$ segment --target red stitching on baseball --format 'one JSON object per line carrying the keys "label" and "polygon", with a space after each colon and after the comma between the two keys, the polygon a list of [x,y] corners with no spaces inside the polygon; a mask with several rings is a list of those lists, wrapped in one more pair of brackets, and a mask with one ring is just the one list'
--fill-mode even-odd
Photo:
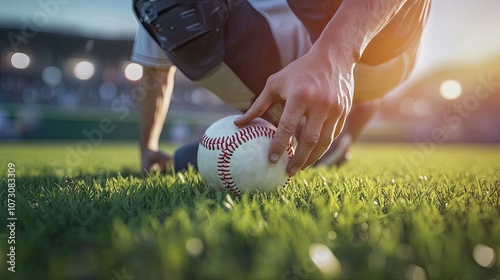
{"label": "red stitching on baseball", "polygon": [[204,133],[201,134],[199,143],[204,147],[210,150],[215,150],[224,149],[225,145],[224,145],[227,140],[228,137],[211,138]]}
{"label": "red stitching on baseball", "polygon": [[[229,165],[234,152],[238,147],[251,140],[256,138],[263,137],[273,138],[275,133],[274,129],[263,126],[248,126],[242,128],[230,137],[224,138],[225,143],[220,155],[217,162],[217,171],[223,186],[237,196],[243,194],[234,181],[231,175],[231,171]],[[293,156],[293,149],[291,144],[288,144],[287,149],[288,156],[291,160]],[[289,183],[291,178],[289,175],[283,186],[286,187]],[[204,141],[211,143],[214,141],[207,141],[208,137],[204,138]]]}
{"label": "red stitching on baseball", "polygon": [[[253,139],[261,137],[268,137],[272,139],[275,134],[275,130],[271,128],[263,126],[247,126],[249,127],[244,127],[229,137],[224,137],[212,138],[203,133],[200,138],[200,144],[204,147],[210,150],[221,150],[221,153],[218,158],[217,162],[218,166],[217,170],[219,178],[225,188],[237,196],[242,194],[241,190],[237,187],[235,182],[230,173],[230,161],[236,149],[243,144]],[[294,154],[292,145],[289,143],[286,149],[290,160]],[[290,174],[282,187],[287,187],[291,179]]]}

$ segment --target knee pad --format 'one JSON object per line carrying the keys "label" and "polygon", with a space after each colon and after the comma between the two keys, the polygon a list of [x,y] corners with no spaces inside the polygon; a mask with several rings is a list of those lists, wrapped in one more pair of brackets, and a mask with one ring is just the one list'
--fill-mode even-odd
{"label": "knee pad", "polygon": [[223,61],[225,52],[224,41],[224,27],[229,15],[229,3],[225,0],[133,0],[133,7],[134,12],[140,23],[161,48],[165,51],[170,60],[190,79],[195,80],[202,78],[212,71]]}

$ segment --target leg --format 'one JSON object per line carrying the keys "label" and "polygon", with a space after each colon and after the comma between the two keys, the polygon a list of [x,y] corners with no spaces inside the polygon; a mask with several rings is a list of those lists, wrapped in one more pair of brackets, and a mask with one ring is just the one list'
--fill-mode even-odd
{"label": "leg", "polygon": [[336,12],[342,3],[342,0],[311,0],[307,1],[301,0],[287,0],[288,4],[297,17],[299,18],[307,29],[310,37],[311,42],[315,42],[322,32],[330,20]]}
{"label": "leg", "polygon": [[[370,42],[361,59],[362,63],[373,65],[383,63],[397,56],[406,51],[411,45],[420,40],[422,29],[425,24],[430,7],[430,0],[409,0],[401,9],[398,13],[378,35]],[[308,1],[300,0],[287,0],[289,6],[306,27],[310,35],[311,41],[314,43],[321,34],[325,27],[341,5],[344,0],[312,0]]]}

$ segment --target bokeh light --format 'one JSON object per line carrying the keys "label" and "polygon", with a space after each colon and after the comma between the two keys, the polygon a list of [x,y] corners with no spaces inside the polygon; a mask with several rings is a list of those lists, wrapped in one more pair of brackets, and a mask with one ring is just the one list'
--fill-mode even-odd
{"label": "bokeh light", "polygon": [[78,79],[82,80],[86,80],[91,79],[95,72],[95,67],[91,62],[87,61],[80,61],[75,65],[74,70],[74,74]]}
{"label": "bokeh light", "polygon": [[140,65],[136,63],[129,63],[125,68],[124,73],[126,78],[131,81],[137,81],[142,78],[143,74],[143,67]]}
{"label": "bokeh light", "polygon": [[441,84],[440,89],[440,93],[443,98],[447,100],[454,100],[460,97],[462,93],[462,87],[460,83],[458,81],[454,80],[446,80]]}
{"label": "bokeh light", "polygon": [[490,247],[483,244],[479,244],[474,247],[473,252],[473,257],[477,264],[478,264],[483,267],[487,268],[491,268],[495,264],[496,258],[494,249]]}
{"label": "bokeh light", "polygon": [[190,238],[186,243],[185,247],[188,254],[192,257],[196,257],[200,256],[203,252],[204,248],[203,242],[200,239],[196,238]]}
{"label": "bokeh light", "polygon": [[47,66],[42,72],[42,78],[45,83],[50,86],[55,87],[61,84],[63,76],[62,72],[58,67],[52,66]]}
{"label": "bokeh light", "polygon": [[30,57],[27,54],[18,52],[16,53],[14,53],[11,57],[11,63],[14,68],[21,69],[25,69],[30,65],[31,61]]}
{"label": "bokeh light", "polygon": [[106,101],[111,101],[112,99],[116,97],[118,90],[115,84],[108,82],[101,84],[98,91],[100,96],[101,100]]}
{"label": "bokeh light", "polygon": [[426,280],[427,278],[425,269],[419,266],[411,264],[406,267],[404,272],[405,276],[405,279],[412,280]]}
{"label": "bokeh light", "polygon": [[324,275],[330,277],[336,277],[341,273],[342,267],[340,262],[326,245],[316,243],[309,246],[309,255],[312,261],[318,268],[322,273]]}
{"label": "bokeh light", "polygon": [[429,115],[431,113],[432,109],[432,104],[429,100],[421,98],[416,100],[415,101],[413,104],[413,112],[415,116],[420,117],[425,117]]}

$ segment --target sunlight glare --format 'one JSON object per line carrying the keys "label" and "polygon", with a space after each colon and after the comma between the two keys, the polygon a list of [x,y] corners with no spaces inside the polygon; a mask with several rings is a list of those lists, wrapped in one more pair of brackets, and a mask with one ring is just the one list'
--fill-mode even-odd
{"label": "sunlight glare", "polygon": [[446,80],[441,84],[440,89],[440,93],[443,98],[447,100],[454,100],[460,97],[462,93],[462,87],[460,83],[458,81],[454,80]]}

